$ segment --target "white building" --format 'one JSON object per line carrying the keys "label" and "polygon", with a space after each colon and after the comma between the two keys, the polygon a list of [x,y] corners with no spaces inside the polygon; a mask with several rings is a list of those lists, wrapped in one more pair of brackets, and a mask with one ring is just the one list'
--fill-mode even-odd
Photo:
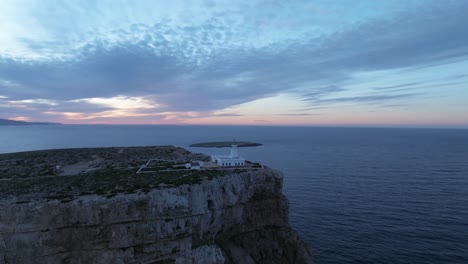
{"label": "white building", "polygon": [[211,157],[211,161],[217,163],[218,165],[219,166],[224,167],[241,166],[245,166],[245,159],[239,156],[238,152],[237,145],[232,145],[231,148],[230,155],[225,156],[223,155],[212,155]]}
{"label": "white building", "polygon": [[195,170],[199,170],[204,166],[204,162],[202,161],[192,161],[194,162],[186,163],[185,166],[188,170],[189,169]]}

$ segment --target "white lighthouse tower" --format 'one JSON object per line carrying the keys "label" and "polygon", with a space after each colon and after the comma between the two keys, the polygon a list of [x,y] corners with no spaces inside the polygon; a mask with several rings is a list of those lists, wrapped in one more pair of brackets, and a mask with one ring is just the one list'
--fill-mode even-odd
{"label": "white lighthouse tower", "polygon": [[226,156],[220,155],[215,155],[211,156],[212,163],[213,162],[217,162],[218,166],[225,167],[232,167],[245,166],[245,159],[239,156],[238,150],[238,146],[236,144],[232,144],[231,147],[230,154]]}
{"label": "white lighthouse tower", "polygon": [[232,145],[231,145],[230,158],[238,158],[239,156],[237,146],[238,148],[238,146],[234,144]]}

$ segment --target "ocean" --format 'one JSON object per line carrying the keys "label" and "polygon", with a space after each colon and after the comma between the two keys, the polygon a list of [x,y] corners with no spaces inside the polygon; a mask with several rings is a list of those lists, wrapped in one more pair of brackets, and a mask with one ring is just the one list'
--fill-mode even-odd
{"label": "ocean", "polygon": [[55,126],[30,126],[0,127],[0,153],[57,148],[163,145],[173,145],[187,148],[191,151],[208,154],[227,153],[227,149],[188,148],[189,144],[207,141],[225,141],[234,140],[260,142],[263,146],[251,148],[239,148],[240,154],[246,158],[280,170],[284,173],[284,192],[290,202],[290,223],[311,246],[315,263],[411,263],[415,264],[436,263],[468,263],[468,130],[431,129],[374,128],[275,127],[229,126],[151,126],[59,125]]}

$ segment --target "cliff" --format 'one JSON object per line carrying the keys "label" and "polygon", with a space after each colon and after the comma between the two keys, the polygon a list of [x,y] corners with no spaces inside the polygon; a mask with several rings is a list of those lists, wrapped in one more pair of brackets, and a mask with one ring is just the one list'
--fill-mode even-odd
{"label": "cliff", "polygon": [[[179,263],[311,263],[308,248],[288,224],[288,201],[282,194],[282,175],[278,172],[268,168],[254,170],[234,170],[217,177],[203,177],[201,181],[193,181],[189,183],[163,184],[145,191],[124,192],[110,195],[87,194],[75,196],[71,199],[53,198],[50,193],[43,195],[22,189],[22,193],[4,195],[0,200],[0,263]],[[144,177],[157,177],[157,175],[144,175]],[[3,179],[3,184],[11,180]]]}

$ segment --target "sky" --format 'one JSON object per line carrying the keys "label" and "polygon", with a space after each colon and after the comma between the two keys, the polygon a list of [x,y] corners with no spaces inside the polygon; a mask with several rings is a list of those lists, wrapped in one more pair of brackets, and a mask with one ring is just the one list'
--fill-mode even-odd
{"label": "sky", "polygon": [[52,1],[1,0],[0,6],[0,118],[30,121],[47,121],[71,124],[224,124],[269,125],[362,126],[468,127],[468,0],[375,0],[223,1],[90,0]]}

